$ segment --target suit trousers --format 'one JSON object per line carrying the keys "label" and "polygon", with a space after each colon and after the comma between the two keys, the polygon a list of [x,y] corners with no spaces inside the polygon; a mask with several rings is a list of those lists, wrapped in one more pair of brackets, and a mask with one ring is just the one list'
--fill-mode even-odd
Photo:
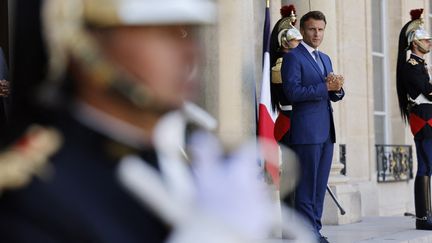
{"label": "suit trousers", "polygon": [[416,176],[431,176],[432,172],[432,139],[416,139],[415,142],[417,155],[418,167]]}
{"label": "suit trousers", "polygon": [[321,144],[299,145],[293,145],[291,146],[299,158],[300,164],[300,178],[295,195],[295,207],[298,212],[305,217],[312,227],[311,229],[319,238],[322,225],[321,220],[323,209],[324,199],[332,161],[334,145],[329,136],[326,142]]}

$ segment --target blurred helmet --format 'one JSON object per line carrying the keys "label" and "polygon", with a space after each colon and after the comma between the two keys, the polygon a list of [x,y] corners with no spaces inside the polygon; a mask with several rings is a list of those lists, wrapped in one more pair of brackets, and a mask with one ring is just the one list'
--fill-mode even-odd
{"label": "blurred helmet", "polygon": [[44,0],[42,12],[44,36],[49,57],[48,82],[45,86],[49,89],[59,85],[59,81],[64,74],[70,57],[80,63],[92,77],[99,82],[109,86],[130,100],[135,105],[151,109],[158,106],[151,102],[151,94],[146,91],[145,84],[139,84],[130,80],[130,75],[119,70],[112,64],[105,60],[97,43],[89,33],[88,27],[101,28],[122,26],[197,25],[209,24],[215,21],[216,12],[215,4],[210,0]]}
{"label": "blurred helmet", "polygon": [[184,24],[193,24],[212,23],[214,20],[214,4],[207,0],[80,0],[83,13],[84,20],[89,23],[102,26],[125,25],[160,25],[175,24],[179,23]]}

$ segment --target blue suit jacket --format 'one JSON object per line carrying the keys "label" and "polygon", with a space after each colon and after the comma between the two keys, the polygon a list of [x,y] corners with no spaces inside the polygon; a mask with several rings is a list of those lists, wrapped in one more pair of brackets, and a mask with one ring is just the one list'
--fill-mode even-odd
{"label": "blue suit jacket", "polygon": [[322,74],[318,65],[311,55],[301,43],[298,47],[286,54],[283,59],[282,70],[283,90],[287,97],[293,104],[293,111],[291,119],[291,135],[289,141],[292,144],[317,144],[324,143],[330,137],[332,142],[336,142],[332,111],[331,101],[335,102],[341,100],[344,95],[343,89],[338,92],[328,92],[325,79],[328,73],[333,72],[331,61],[327,55],[321,52],[320,55],[325,68],[325,75]]}

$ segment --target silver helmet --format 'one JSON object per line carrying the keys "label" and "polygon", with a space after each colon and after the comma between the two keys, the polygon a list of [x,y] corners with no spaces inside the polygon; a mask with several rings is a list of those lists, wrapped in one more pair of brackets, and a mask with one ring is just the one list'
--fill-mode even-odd
{"label": "silver helmet", "polygon": [[281,45],[284,43],[282,42],[287,42],[292,40],[296,40],[300,41],[304,39],[303,38],[299,30],[293,26],[293,27],[288,29],[284,29],[279,32],[278,37],[279,45]]}
{"label": "silver helmet", "polygon": [[429,52],[429,50],[425,45],[419,41],[424,40],[431,40],[432,38],[429,33],[425,30],[424,25],[424,20],[422,16],[423,10],[423,9],[414,10],[414,11],[418,11],[418,16],[413,16],[413,13],[411,13],[412,17],[412,21],[411,22],[408,26],[405,33],[406,37],[407,37],[408,45],[409,47],[412,43],[416,43],[419,47],[421,51],[425,53]]}
{"label": "silver helmet", "polygon": [[296,22],[296,16],[294,10],[292,10],[289,16],[284,18],[280,23],[278,29],[279,33],[278,34],[278,38],[279,46],[287,46],[288,42],[292,40],[296,40],[301,41],[303,38],[300,32],[297,28],[294,27],[294,23]]}

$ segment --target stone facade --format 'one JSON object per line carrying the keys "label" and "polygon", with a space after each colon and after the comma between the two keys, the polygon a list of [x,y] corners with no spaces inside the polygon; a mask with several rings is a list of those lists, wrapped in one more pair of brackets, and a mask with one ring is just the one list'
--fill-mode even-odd
{"label": "stone facade", "polygon": [[[343,204],[347,212],[346,216],[339,215],[336,208],[329,198],[326,199],[325,222],[331,224],[339,224],[353,222],[365,216],[401,215],[408,211],[413,212],[413,181],[405,182],[377,183],[377,174],[374,117],[374,87],[372,49],[373,42],[372,1],[382,1],[385,19],[383,25],[385,29],[384,37],[385,55],[384,75],[387,81],[386,89],[388,121],[388,144],[414,144],[409,130],[401,121],[398,109],[395,85],[395,77],[399,29],[409,20],[409,10],[416,8],[424,8],[426,13],[430,13],[430,1],[420,0],[271,0],[272,27],[278,19],[281,4],[295,4],[299,17],[310,10],[321,10],[327,17],[326,37],[320,49],[328,54],[332,59],[335,72],[344,75],[346,79],[345,89],[346,95],[345,99],[334,106],[338,141],[335,147],[334,165],[329,183]],[[255,100],[260,91],[262,64],[262,33],[264,18],[265,0],[219,0],[219,22],[214,26],[207,26],[202,32],[203,45],[205,49],[206,57],[203,63],[203,80],[199,102],[204,107],[220,121],[217,132],[227,145],[236,145],[255,136]],[[340,168],[338,144],[346,144],[346,176],[337,175]],[[3,2],[2,10],[9,9],[9,32],[13,23],[13,0]],[[0,40],[2,46],[7,47],[13,35],[11,33],[7,39],[4,35]],[[1,33],[8,32],[7,26],[0,25]],[[431,29],[430,18],[426,17],[426,26]],[[414,172],[416,158],[414,152]]]}

